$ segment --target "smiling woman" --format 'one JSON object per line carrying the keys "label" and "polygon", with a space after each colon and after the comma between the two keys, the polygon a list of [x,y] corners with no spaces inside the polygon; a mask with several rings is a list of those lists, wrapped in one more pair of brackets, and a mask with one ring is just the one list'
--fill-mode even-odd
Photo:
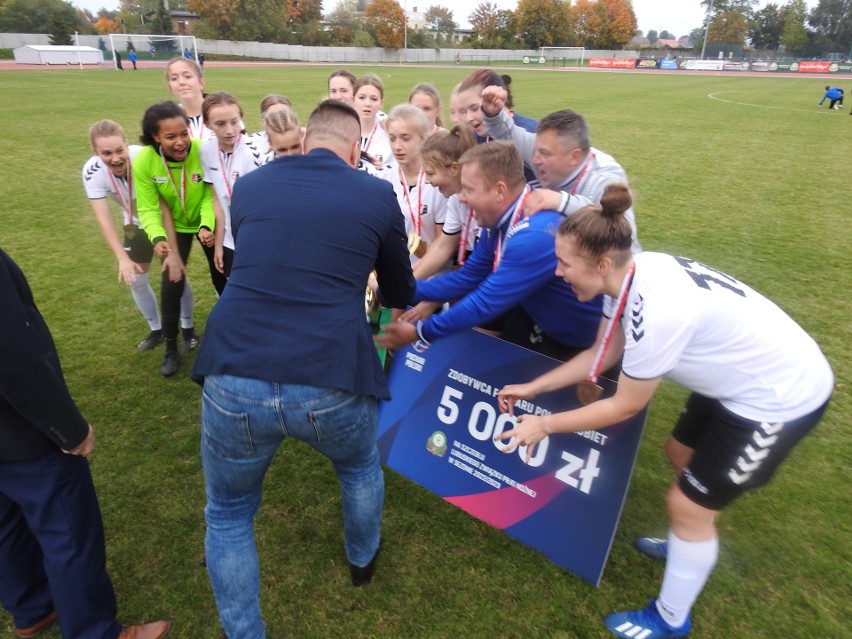
{"label": "smiling woman", "polygon": [[[177,346],[178,320],[180,313],[180,299],[184,291],[186,268],[194,234],[198,239],[207,257],[214,286],[220,294],[227,280],[216,268],[214,263],[215,221],[212,190],[205,181],[200,156],[200,143],[191,139],[187,119],[180,107],[173,102],[167,101],[150,106],[143,116],[141,141],[146,145],[133,160],[133,182],[137,193],[138,215],[144,229],[154,247],[154,253],[164,261],[161,288],[163,323],[166,352],[160,373],[167,378],[177,372],[180,362]],[[184,327],[183,336],[186,350],[194,348],[198,341],[193,328]]]}

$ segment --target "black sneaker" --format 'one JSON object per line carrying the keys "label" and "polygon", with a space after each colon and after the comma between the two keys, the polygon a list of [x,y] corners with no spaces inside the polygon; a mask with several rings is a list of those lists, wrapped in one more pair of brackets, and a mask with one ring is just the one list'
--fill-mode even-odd
{"label": "black sneaker", "polygon": [[191,328],[181,328],[182,338],[181,350],[185,352],[195,350],[198,345],[198,337],[194,327],[189,327]]}
{"label": "black sneaker", "polygon": [[161,343],[163,339],[163,329],[151,330],[148,335],[142,341],[138,343],[137,348],[138,350],[144,352],[153,349]]}
{"label": "black sneaker", "polygon": [[178,371],[181,361],[180,354],[175,350],[167,350],[163,362],[160,368],[161,375],[165,377],[171,377]]}
{"label": "black sneaker", "polygon": [[371,560],[366,566],[360,567],[350,563],[350,569],[352,584],[357,587],[368,585],[371,581],[374,574],[379,553],[378,549]]}

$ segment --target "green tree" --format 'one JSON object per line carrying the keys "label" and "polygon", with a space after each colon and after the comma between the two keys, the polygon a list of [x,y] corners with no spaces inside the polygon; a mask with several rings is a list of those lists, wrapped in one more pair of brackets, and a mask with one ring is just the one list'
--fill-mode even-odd
{"label": "green tree", "polygon": [[404,34],[405,16],[402,7],[394,0],[374,0],[365,10],[368,28],[373,34],[378,45],[387,49],[401,49],[404,42]]}
{"label": "green tree", "polygon": [[648,31],[647,37],[649,41],[649,43],[654,44],[659,39],[658,32],[653,29]]}
{"label": "green tree", "polygon": [[676,40],[678,37],[674,35],[666,30],[664,30],[658,35],[659,39],[667,39]]}
{"label": "green tree", "polygon": [[62,0],[8,0],[2,7],[0,14],[0,32],[55,34],[60,37],[62,32],[69,34],[82,28],[82,24],[79,14],[72,5]]}
{"label": "green tree", "polygon": [[701,4],[710,11],[711,23],[714,18],[723,13],[734,12],[749,16],[753,7],[759,3],[759,0],[701,0]]}
{"label": "green tree", "polygon": [[807,7],[804,0],[792,0],[785,6],[784,17],[784,26],[780,41],[786,50],[795,53],[801,53],[806,50],[809,41],[807,32],[805,26],[805,22],[807,18]]}
{"label": "green tree", "polygon": [[740,46],[744,45],[746,36],[748,32],[748,24],[745,15],[741,12],[732,10],[719,13],[716,15],[711,24],[709,30],[709,41],[731,45]]}
{"label": "green tree", "polygon": [[70,45],[74,44],[73,34],[75,30],[75,26],[79,25],[79,19],[72,7],[72,12],[62,11],[55,11],[50,14],[47,27],[50,43],[54,45]]}
{"label": "green tree", "polygon": [[356,15],[357,7],[355,0],[345,0],[337,5],[333,11],[326,16],[326,23],[329,29],[329,44],[333,46],[344,46],[352,44],[356,31],[362,28],[362,20]]}
{"label": "green tree", "polygon": [[569,5],[563,0],[520,0],[515,15],[515,21],[519,36],[528,48],[537,49],[542,46],[560,46],[568,44],[569,32],[566,9]]}
{"label": "green tree", "polygon": [[454,22],[452,10],[439,5],[434,5],[429,8],[425,14],[425,21],[428,29],[435,34],[438,40],[449,41],[458,25]]}
{"label": "green tree", "polygon": [[770,3],[763,8],[754,12],[749,22],[749,29],[748,34],[752,47],[756,49],[777,50],[779,46],[784,28],[784,18],[781,9],[775,3]]}
{"label": "green tree", "polygon": [[813,30],[815,35],[823,42],[827,50],[838,52],[849,52],[852,48],[852,0],[820,0],[809,16],[808,23]]}
{"label": "green tree", "polygon": [[498,15],[500,11],[497,4],[493,2],[483,2],[476,6],[473,12],[468,16],[468,20],[471,24],[474,33],[478,39],[484,40],[489,42],[493,41],[496,33],[499,27],[499,20]]}
{"label": "green tree", "polygon": [[166,10],[164,0],[159,0],[159,4],[153,17],[150,24],[151,32],[155,34],[170,35],[174,34],[174,32],[170,12]]}

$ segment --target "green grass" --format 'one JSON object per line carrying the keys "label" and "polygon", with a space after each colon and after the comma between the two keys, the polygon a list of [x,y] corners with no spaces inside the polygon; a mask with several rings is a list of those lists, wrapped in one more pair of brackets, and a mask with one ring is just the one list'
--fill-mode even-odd
{"label": "green grass", "polygon": [[[516,110],[533,118],[567,106],[587,115],[595,146],[617,157],[626,169],[636,194],[638,230],[645,248],[691,256],[731,273],[774,299],[819,341],[836,370],[838,390],[823,424],[802,443],[769,486],[738,501],[719,521],[722,551],[718,566],[695,609],[695,638],[844,638],[852,589],[850,510],[850,301],[849,161],[852,120],[847,113],[816,109],[825,79],[557,72],[529,67],[512,69]],[[98,118],[113,117],[136,139],[143,110],[168,96],[161,71],[60,70],[1,73],[0,107],[7,159],[0,174],[0,245],[22,265],[58,344],[69,385],[82,410],[99,433],[91,462],[107,530],[109,567],[118,594],[120,618],[132,622],[169,617],[175,638],[219,638],[216,610],[203,566],[204,495],[198,448],[200,389],[185,377],[193,358],[186,359],[180,379],[164,380],[157,373],[162,351],[140,354],[133,349],[146,330],[128,292],[117,284],[113,260],[102,240],[80,184],[80,168],[88,156],[87,127]],[[602,585],[599,590],[388,470],[384,548],[375,582],[363,590],[350,587],[342,543],[339,491],[330,465],[303,445],[288,441],[271,469],[256,529],[262,565],[262,605],[270,637],[518,637],[605,638],[601,617],[614,609],[642,606],[657,591],[662,568],[630,549],[635,536],[665,533],[663,497],[672,476],[661,449],[686,393],[664,384],[652,407],[631,489]],[[289,95],[303,120],[325,92],[325,79],[333,67],[236,69],[208,67],[208,90],[229,90],[242,100],[249,130],[259,127],[258,102],[270,91]],[[469,68],[375,67],[387,86],[386,110],[404,99],[416,81],[432,80],[446,97]],[[200,330],[215,299],[197,246],[188,265],[196,296],[196,322]],[[11,632],[11,620],[2,616],[0,632]]]}

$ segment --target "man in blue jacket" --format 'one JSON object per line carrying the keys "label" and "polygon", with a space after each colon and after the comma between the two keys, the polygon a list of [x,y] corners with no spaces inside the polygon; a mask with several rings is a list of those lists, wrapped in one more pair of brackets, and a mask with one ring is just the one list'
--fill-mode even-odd
{"label": "man in blue jacket", "polygon": [[16,636],[28,639],[58,621],[62,636],[71,639],[161,639],[170,627],[165,621],[123,628],[116,620],[116,597],[106,569],[104,534],[100,510],[86,457],[94,450],[95,431],[81,414],[67,388],[51,334],[35,304],[29,284],[18,265],[0,249],[0,435],[0,603],[13,616]]}
{"label": "man in blue jacket", "polygon": [[459,199],[474,210],[477,222],[483,230],[470,257],[460,270],[426,281],[418,281],[416,294],[409,302],[460,300],[444,312],[413,324],[397,322],[385,327],[386,333],[377,340],[389,348],[396,348],[419,340],[424,347],[433,340],[464,329],[478,326],[506,314],[502,338],[555,358],[566,360],[591,345],[595,340],[601,315],[601,302],[599,298],[587,303],[580,302],[569,285],[555,275],[556,265],[554,233],[562,217],[558,212],[544,210],[531,217],[524,216],[524,204],[531,188],[525,184],[522,157],[517,147],[511,142],[494,141],[468,150],[460,159],[462,188]]}
{"label": "man in blue jacket", "polygon": [[360,586],[370,582],[378,556],[384,485],[376,442],[377,400],[390,397],[365,312],[365,291],[370,272],[375,269],[387,306],[403,306],[414,290],[403,217],[391,185],[356,169],[360,155],[360,121],[354,108],[341,102],[329,99],[318,106],[307,123],[304,156],[284,156],[237,180],[230,209],[236,249],[229,283],[210,315],[192,378],[203,383],[202,414],[202,453],[207,499],[207,565],[222,625],[230,639],[266,637],[259,605],[259,569],[252,524],[261,499],[263,477],[280,443],[289,435],[304,441],[331,459],[342,487],[345,546],[353,585]]}
{"label": "man in blue jacket", "polygon": [[819,104],[820,107],[826,100],[830,100],[829,108],[833,110],[838,110],[843,108],[844,89],[837,87],[830,87],[830,85],[825,85],[825,93]]}

